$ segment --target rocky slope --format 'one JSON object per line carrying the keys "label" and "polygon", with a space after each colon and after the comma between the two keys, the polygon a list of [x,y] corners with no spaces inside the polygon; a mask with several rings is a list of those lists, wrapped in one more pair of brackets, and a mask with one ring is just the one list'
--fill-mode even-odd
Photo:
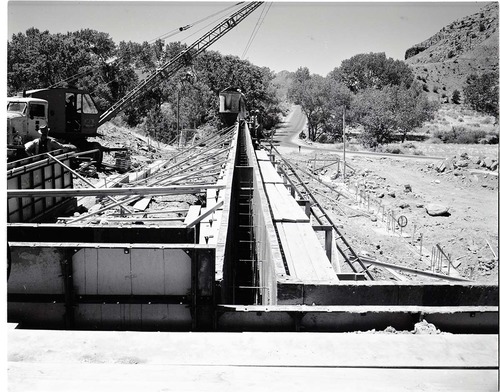
{"label": "rocky slope", "polygon": [[408,49],[405,55],[406,61],[413,69],[424,90],[428,92],[430,99],[448,102],[451,98],[453,91],[458,90],[461,94],[468,75],[475,73],[498,72],[499,56],[498,19],[498,3],[491,3],[484,7],[477,13],[455,21],[428,39]]}

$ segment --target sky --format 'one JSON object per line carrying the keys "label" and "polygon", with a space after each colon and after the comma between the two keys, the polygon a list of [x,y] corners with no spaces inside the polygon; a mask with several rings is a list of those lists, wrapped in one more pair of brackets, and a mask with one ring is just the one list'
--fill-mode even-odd
{"label": "sky", "polygon": [[[404,60],[405,51],[412,46],[425,40],[456,19],[478,12],[487,2],[447,2],[275,2],[262,5],[230,32],[209,48],[226,55],[233,55],[247,59],[255,65],[268,67],[277,73],[282,70],[295,71],[300,67],[308,67],[310,72],[325,76],[344,60],[361,53],[385,52],[388,57]],[[237,2],[157,1],[41,1],[9,0],[7,7],[7,39],[32,27],[52,33],[63,33],[88,28],[107,33],[117,44],[121,41],[150,42],[180,27],[193,23],[236,4]],[[189,30],[168,38],[167,41],[180,41],[189,45],[210,28],[202,29],[208,21],[196,24]],[[249,41],[262,16],[265,16],[254,39]]]}

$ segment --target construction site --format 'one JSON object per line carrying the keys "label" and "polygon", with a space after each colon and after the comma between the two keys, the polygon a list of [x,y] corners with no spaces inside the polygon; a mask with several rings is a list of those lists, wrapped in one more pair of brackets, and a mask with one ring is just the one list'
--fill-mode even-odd
{"label": "construction site", "polygon": [[[297,138],[300,128],[262,136],[244,106],[244,95],[233,87],[220,92],[219,112],[223,126],[216,135],[186,137],[169,146],[139,135],[129,135],[136,147],[133,154],[114,145],[113,126],[105,124],[108,135],[102,147],[83,151],[54,150],[7,163],[7,279],[8,391],[169,390],[303,390],[312,386],[351,390],[390,391],[413,390],[497,391],[498,375],[498,248],[487,243],[496,261],[489,267],[462,259],[463,266],[440,246],[427,246],[418,230],[374,195],[366,181],[354,181],[361,171],[358,159],[314,150],[307,143],[290,144],[290,136]],[[161,77],[177,71],[186,61],[243,20],[259,3],[249,3],[225,21],[145,81],[97,120],[100,127]],[[351,239],[352,215],[377,224],[390,242],[406,240],[416,264],[402,263],[395,250],[389,263]],[[479,267],[494,274],[479,277]],[[38,92],[31,98],[49,100]]]}

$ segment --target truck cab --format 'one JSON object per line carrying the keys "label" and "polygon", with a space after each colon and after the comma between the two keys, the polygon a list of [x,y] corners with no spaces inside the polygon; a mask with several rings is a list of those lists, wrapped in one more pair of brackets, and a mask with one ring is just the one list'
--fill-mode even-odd
{"label": "truck cab", "polygon": [[36,98],[45,100],[49,102],[48,125],[50,129],[50,135],[58,139],[64,140],[73,143],[84,140],[89,137],[94,137],[98,135],[97,130],[99,118],[99,113],[92,98],[88,92],[75,88],[70,87],[68,88],[52,88],[33,90],[27,91],[24,93],[26,97]]}
{"label": "truck cab", "polygon": [[38,129],[42,126],[48,124],[48,103],[46,100],[35,98],[15,97],[7,98],[7,137],[8,157],[14,156],[17,150],[24,150],[24,144],[31,140],[35,139],[39,137]]}

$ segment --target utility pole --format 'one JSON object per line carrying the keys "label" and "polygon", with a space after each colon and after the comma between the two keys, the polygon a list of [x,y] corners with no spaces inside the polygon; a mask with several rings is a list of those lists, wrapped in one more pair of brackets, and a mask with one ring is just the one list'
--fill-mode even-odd
{"label": "utility pole", "polygon": [[180,86],[177,92],[177,133],[178,145],[180,148],[180,126],[179,128],[180,115],[179,111],[180,105],[179,103],[180,99]]}
{"label": "utility pole", "polygon": [[345,125],[345,104],[343,107],[342,129],[343,131],[343,178],[345,182],[346,172],[346,144]]}

